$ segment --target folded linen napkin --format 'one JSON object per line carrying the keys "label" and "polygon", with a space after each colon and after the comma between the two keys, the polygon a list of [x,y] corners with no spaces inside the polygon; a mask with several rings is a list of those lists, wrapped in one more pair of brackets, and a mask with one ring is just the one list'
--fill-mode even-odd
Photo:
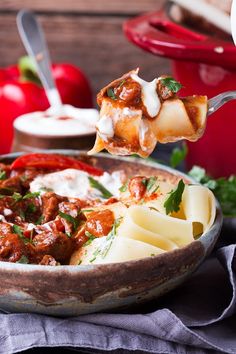
{"label": "folded linen napkin", "polygon": [[160,299],[141,307],[137,310],[120,313],[106,313],[85,315],[73,318],[63,319],[34,314],[0,314],[0,354],[13,353],[35,347],[59,347],[86,348],[86,352],[95,352],[104,353],[109,350],[118,353],[128,353],[136,350],[140,353],[164,353],[177,354],[194,353],[198,354],[205,353],[236,353],[236,245],[232,244],[218,249],[200,267],[189,280],[180,287]]}

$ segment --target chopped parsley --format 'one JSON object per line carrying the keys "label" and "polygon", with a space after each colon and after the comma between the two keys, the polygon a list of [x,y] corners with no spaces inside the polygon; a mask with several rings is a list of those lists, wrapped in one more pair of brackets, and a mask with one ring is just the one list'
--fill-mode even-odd
{"label": "chopped parsley", "polygon": [[85,231],[85,235],[89,238],[87,241],[88,242],[85,242],[84,246],[88,246],[90,243],[91,245],[91,243],[96,237],[88,231]]}
{"label": "chopped parsley", "polygon": [[22,230],[18,225],[14,224],[13,227],[13,232],[19,236],[23,241],[25,244],[29,243],[33,243],[31,242],[33,241],[25,237]]}
{"label": "chopped parsley", "polygon": [[70,215],[62,212],[60,210],[59,212],[59,216],[61,217],[72,224],[74,229],[74,231],[78,228],[79,224],[78,220]]}
{"label": "chopped parsley", "polygon": [[184,86],[179,82],[174,79],[175,78],[169,77],[165,77],[167,78],[161,78],[161,80],[160,80],[162,84],[168,88],[168,89],[174,93],[176,93]]}
{"label": "chopped parsley", "polygon": [[170,158],[170,166],[174,168],[175,168],[185,159],[188,152],[187,144],[183,142],[182,147],[177,147],[173,149]]}
{"label": "chopped parsley", "polygon": [[164,204],[165,210],[166,208],[166,213],[167,215],[173,212],[178,212],[180,208],[180,204],[182,199],[182,195],[185,187],[185,185],[182,179],[179,182],[177,187],[169,193],[169,197],[166,200]]}
{"label": "chopped parsley", "polygon": [[149,178],[146,186],[148,192],[155,193],[159,187],[159,185],[156,185],[157,179],[157,177],[155,176],[153,176]]}
{"label": "chopped parsley", "polygon": [[126,192],[128,188],[128,185],[129,181],[125,181],[127,182],[123,184],[119,189],[120,192]]}
{"label": "chopped parsley", "polygon": [[24,195],[23,199],[25,200],[26,199],[35,198],[39,196],[40,196],[40,192],[31,192],[33,193],[30,192],[28,193],[25,195]]}
{"label": "chopped parsley", "polygon": [[1,169],[0,174],[0,180],[5,180],[7,177],[6,171],[2,171]]}
{"label": "chopped parsley", "polygon": [[20,193],[16,192],[14,192],[12,196],[12,197],[16,202],[20,202],[18,201],[22,200],[22,195]]}
{"label": "chopped parsley", "polygon": [[37,209],[37,207],[32,203],[31,203],[27,206],[26,213],[34,213]]}
{"label": "chopped parsley", "polygon": [[105,188],[102,184],[93,178],[93,177],[90,176],[88,177],[89,181],[91,187],[100,191],[102,195],[102,196],[104,199],[108,199],[113,196],[110,191]]}
{"label": "chopped parsley", "polygon": [[117,96],[115,95],[114,88],[111,88],[111,87],[107,89],[107,96],[112,99],[115,100],[117,100]]}
{"label": "chopped parsley", "polygon": [[20,259],[17,261],[16,262],[16,263],[27,264],[29,263],[29,261],[28,257],[27,257],[24,255],[22,255]]}

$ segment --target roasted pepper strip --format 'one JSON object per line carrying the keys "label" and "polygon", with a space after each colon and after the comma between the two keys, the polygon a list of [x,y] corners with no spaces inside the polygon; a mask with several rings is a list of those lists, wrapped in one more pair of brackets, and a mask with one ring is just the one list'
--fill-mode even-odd
{"label": "roasted pepper strip", "polygon": [[56,154],[36,153],[32,153],[30,154],[22,155],[15,160],[11,165],[11,170],[30,167],[45,169],[61,169],[72,168],[84,171],[90,174],[95,176],[99,176],[103,174],[103,170],[94,167],[88,164],[74,158]]}

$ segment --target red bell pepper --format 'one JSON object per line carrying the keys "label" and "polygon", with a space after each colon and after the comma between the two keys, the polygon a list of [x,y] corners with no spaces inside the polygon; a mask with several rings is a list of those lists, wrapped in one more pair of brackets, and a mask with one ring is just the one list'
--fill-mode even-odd
{"label": "red bell pepper", "polygon": [[[15,118],[23,114],[39,110],[43,111],[50,107],[44,91],[32,67],[25,61],[20,61],[20,65],[12,66],[0,70],[0,153],[8,153],[11,147],[13,136],[13,122]],[[52,69],[52,73],[59,91],[63,103],[72,105],[76,107],[89,108],[93,108],[91,90],[87,79],[79,68],[71,64],[53,64]]]}
{"label": "red bell pepper", "polygon": [[60,170],[68,168],[72,168],[84,171],[92,175],[97,176],[101,176],[104,172],[103,170],[94,167],[77,159],[70,157],[62,155],[55,154],[37,153],[32,153],[30,154],[22,155],[15,160],[11,165],[11,170],[25,168],[30,167],[44,169],[58,169]]}

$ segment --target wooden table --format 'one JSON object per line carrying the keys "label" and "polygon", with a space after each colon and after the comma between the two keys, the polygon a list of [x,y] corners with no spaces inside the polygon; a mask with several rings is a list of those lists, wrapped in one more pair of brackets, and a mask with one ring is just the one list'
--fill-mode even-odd
{"label": "wooden table", "polygon": [[53,61],[58,62],[68,61],[81,66],[91,81],[94,94],[107,83],[125,72],[138,66],[141,70],[141,75],[148,80],[162,73],[171,73],[168,60],[154,56],[143,51],[127,41],[122,31],[122,25],[125,20],[144,12],[158,10],[166,0],[42,0],[0,0],[0,67],[15,63],[25,52],[18,34],[15,20],[17,11],[23,8],[31,9],[35,11],[44,28]]}

